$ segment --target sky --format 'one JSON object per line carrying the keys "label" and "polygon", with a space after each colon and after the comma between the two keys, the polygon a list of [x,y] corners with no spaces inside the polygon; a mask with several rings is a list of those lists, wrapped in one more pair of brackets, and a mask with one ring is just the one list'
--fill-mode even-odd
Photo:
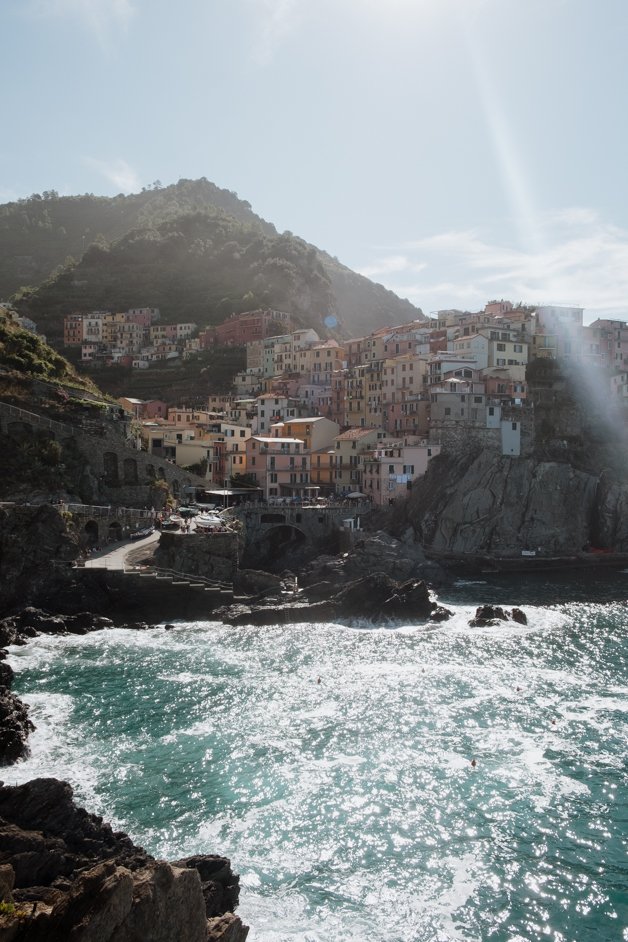
{"label": "sky", "polygon": [[3,86],[0,101],[0,203],[52,189],[63,195],[89,192],[102,195],[135,192],[159,179],[164,184],[203,176],[249,201],[257,214],[321,248],[430,313],[445,308],[477,310],[496,297],[533,304],[571,304],[584,307],[586,322],[598,316],[628,317],[628,123],[624,98],[628,83],[628,3],[624,0],[177,0],[2,0]]}

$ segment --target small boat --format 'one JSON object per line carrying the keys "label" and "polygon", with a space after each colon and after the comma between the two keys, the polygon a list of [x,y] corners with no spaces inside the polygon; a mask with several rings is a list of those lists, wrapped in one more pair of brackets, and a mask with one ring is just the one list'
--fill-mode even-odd
{"label": "small boat", "polygon": [[218,514],[201,514],[195,518],[195,528],[197,532],[214,532],[218,530],[226,529],[224,520]]}
{"label": "small boat", "polygon": [[182,518],[172,516],[162,521],[161,526],[162,530],[170,531],[179,530],[183,522]]}

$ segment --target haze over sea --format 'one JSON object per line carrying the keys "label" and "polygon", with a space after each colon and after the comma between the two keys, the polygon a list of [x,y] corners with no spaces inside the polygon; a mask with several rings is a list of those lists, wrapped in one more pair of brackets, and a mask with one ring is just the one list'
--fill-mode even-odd
{"label": "haze over sea", "polygon": [[[17,691],[29,704],[37,729],[31,739],[32,757],[2,773],[7,784],[50,774],[72,782],[77,800],[127,832],[154,855],[171,859],[197,852],[226,854],[242,877],[240,915],[251,927],[251,942],[348,942],[428,942],[451,940],[562,940],[570,942],[628,939],[628,869],[626,856],[628,572],[569,581],[534,579],[460,582],[440,598],[456,613],[441,626],[326,624],[234,629],[214,622],[178,623],[172,631],[109,630],[82,637],[41,637],[11,651]],[[478,629],[467,625],[477,603],[522,604],[530,624]]]}

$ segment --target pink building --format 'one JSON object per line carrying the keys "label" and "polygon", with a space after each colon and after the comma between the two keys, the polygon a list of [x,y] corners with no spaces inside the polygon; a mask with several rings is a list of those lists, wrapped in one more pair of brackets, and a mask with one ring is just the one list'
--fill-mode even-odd
{"label": "pink building", "polygon": [[304,454],[305,446],[302,440],[294,438],[284,438],[260,436],[254,436],[246,441],[246,466],[248,474],[254,476],[266,499],[304,497],[311,493],[310,476],[310,454]]}
{"label": "pink building", "polygon": [[128,412],[132,413],[135,418],[145,420],[153,420],[157,418],[165,418],[167,411],[167,403],[161,400],[142,400],[134,398],[123,397],[117,400],[123,407]]}
{"label": "pink building", "polygon": [[440,452],[440,446],[423,441],[414,440],[411,445],[404,440],[379,442],[375,448],[363,456],[362,490],[378,506],[382,507],[392,504],[397,498],[406,496],[411,489],[414,481],[425,474],[429,460]]}
{"label": "pink building", "polygon": [[428,398],[417,395],[398,402],[386,404],[383,425],[386,432],[391,435],[398,435],[426,437],[429,431],[430,402]]}

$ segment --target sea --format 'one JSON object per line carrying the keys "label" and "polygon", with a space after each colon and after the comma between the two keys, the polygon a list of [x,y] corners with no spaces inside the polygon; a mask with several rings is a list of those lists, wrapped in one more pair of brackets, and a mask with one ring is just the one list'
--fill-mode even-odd
{"label": "sea", "polygon": [[[233,628],[214,621],[181,621],[144,631],[112,629],[80,637],[39,637],[9,652],[17,676],[14,689],[30,706],[35,727],[30,758],[1,771],[6,785],[45,775],[69,780],[79,803],[103,816],[158,858],[175,859],[200,852],[228,855],[241,880],[239,916],[251,927],[250,942],[525,942],[608,942],[628,939],[628,801],[627,734],[628,576],[628,572],[488,577],[458,581],[438,598],[454,615],[440,625],[369,621]],[[529,621],[474,629],[469,623],[477,604],[520,605]]]}

